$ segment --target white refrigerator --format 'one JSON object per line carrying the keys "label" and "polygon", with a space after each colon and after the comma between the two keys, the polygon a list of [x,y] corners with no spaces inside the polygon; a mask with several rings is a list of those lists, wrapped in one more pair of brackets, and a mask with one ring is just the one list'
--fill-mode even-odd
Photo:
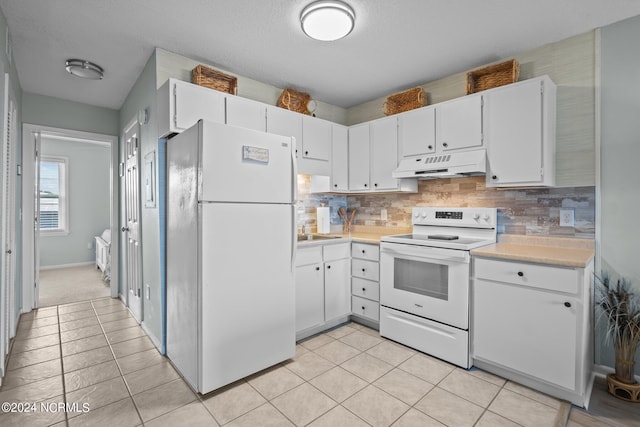
{"label": "white refrigerator", "polygon": [[295,139],[201,120],[191,128],[167,141],[167,246],[166,250],[167,282],[167,356],[194,389],[203,394],[293,357],[295,353],[295,303],[294,262],[296,250],[295,209],[296,183]]}

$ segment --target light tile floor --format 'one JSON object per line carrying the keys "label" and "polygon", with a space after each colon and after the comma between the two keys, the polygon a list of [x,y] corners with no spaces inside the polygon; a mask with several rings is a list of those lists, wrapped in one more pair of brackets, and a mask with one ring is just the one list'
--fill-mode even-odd
{"label": "light tile floor", "polygon": [[[0,415],[0,426],[89,426],[214,426],[251,427],[274,426],[350,427],[367,426],[565,426],[605,426],[626,424],[592,416],[585,411],[571,409],[568,404],[477,369],[466,371],[380,337],[377,331],[351,323],[299,343],[295,358],[204,396],[193,393],[165,357],[160,355],[142,329],[118,300],[103,298],[90,301],[40,309],[22,316],[8,364],[8,371],[0,392],[0,402],[20,403],[37,402],[31,413],[5,413]],[[67,412],[57,405],[67,403]]]}

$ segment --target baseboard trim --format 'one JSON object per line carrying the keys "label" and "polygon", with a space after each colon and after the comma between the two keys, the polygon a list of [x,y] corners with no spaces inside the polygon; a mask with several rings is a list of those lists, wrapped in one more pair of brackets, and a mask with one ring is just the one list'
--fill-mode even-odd
{"label": "baseboard trim", "polygon": [[155,336],[148,328],[145,322],[143,321],[140,325],[157,349],[162,355],[161,348],[161,342]]}
{"label": "baseboard trim", "polygon": [[47,270],[51,270],[68,268],[84,266],[88,265],[95,264],[95,261],[87,261],[85,262],[77,263],[73,263],[60,265],[46,266],[42,266],[40,267],[40,271]]}
{"label": "baseboard trim", "polygon": [[[604,365],[594,365],[594,375],[595,375],[602,378],[606,378],[606,376],[610,374],[615,373],[615,369],[612,367]],[[635,375],[635,380],[640,383],[640,375]]]}

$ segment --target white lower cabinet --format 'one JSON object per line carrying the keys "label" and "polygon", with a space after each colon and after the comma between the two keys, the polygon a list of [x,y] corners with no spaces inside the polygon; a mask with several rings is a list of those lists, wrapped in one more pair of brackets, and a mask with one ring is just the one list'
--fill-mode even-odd
{"label": "white lower cabinet", "polygon": [[592,263],[586,268],[571,268],[494,259],[474,258],[474,278],[472,286],[472,324],[471,331],[473,364],[478,367],[581,406],[585,405],[591,383],[592,351],[591,281]]}
{"label": "white lower cabinet", "polygon": [[370,326],[378,326],[380,316],[379,293],[379,245],[359,243],[353,242],[351,248],[351,274],[352,314],[358,319],[363,320]]}
{"label": "white lower cabinet", "polygon": [[296,260],[296,338],[300,340],[346,321],[351,313],[350,286],[350,243],[339,243],[299,248]]}

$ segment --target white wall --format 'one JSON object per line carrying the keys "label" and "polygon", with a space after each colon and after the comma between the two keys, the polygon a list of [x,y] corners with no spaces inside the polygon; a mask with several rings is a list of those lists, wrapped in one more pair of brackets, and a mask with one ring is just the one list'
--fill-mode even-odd
{"label": "white wall", "polygon": [[69,234],[65,235],[51,235],[41,234],[40,245],[40,267],[46,267],[73,264],[94,261],[95,255],[94,236],[99,236],[103,230],[110,227],[110,159],[111,151],[110,147],[95,144],[42,138],[41,155],[63,157],[68,159],[68,198],[69,202],[68,223]]}

